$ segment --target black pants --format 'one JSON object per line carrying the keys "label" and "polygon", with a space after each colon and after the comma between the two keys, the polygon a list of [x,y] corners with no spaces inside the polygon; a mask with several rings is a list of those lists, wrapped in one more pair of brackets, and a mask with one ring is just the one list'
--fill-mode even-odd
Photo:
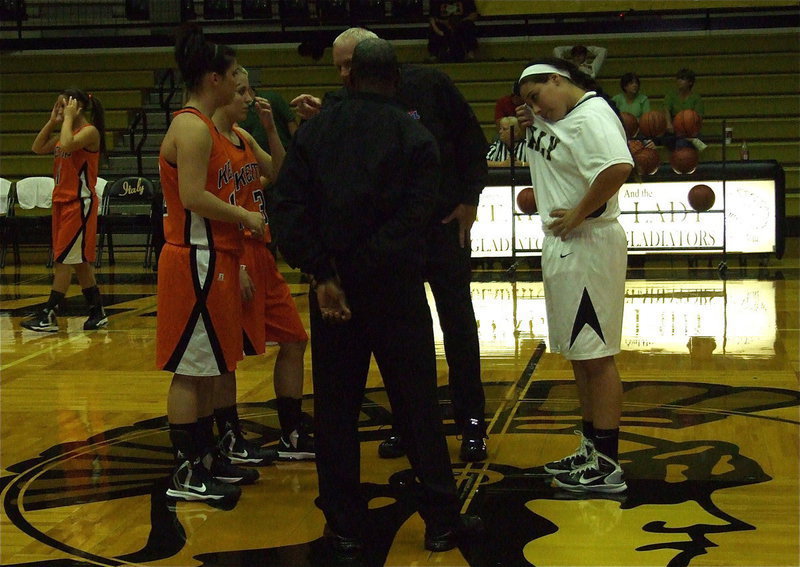
{"label": "black pants", "polygon": [[425,257],[424,276],[431,286],[444,339],[444,348],[449,370],[449,385],[455,421],[460,431],[467,419],[476,418],[483,424],[485,411],[485,396],[481,380],[480,353],[477,325],[473,308],[470,288],[471,280],[470,249],[468,244],[465,248],[460,247],[458,240],[458,225],[456,220],[444,225],[438,224],[430,228],[425,240]]}
{"label": "black pants", "polygon": [[370,361],[370,354],[374,356],[380,370],[394,414],[394,426],[406,441],[407,455],[419,484],[417,492],[419,511],[427,526],[436,530],[447,529],[457,522],[460,507],[441,421],[436,391],[436,370],[432,322],[421,277],[402,273],[402,268],[395,272],[369,278],[348,278],[346,273],[340,273],[353,318],[347,323],[329,323],[322,320],[314,291],[310,295],[311,335],[317,470],[319,479],[319,496],[317,503],[334,531],[343,535],[361,535],[366,525],[367,504],[360,489],[360,447],[358,435],[358,422]]}
{"label": "black pants", "polygon": [[465,20],[456,23],[454,28],[449,28],[440,26],[444,32],[444,36],[437,35],[430,27],[428,33],[428,49],[429,53],[443,61],[459,62],[464,60],[467,52],[475,51],[478,46],[476,28],[475,24],[470,20]]}

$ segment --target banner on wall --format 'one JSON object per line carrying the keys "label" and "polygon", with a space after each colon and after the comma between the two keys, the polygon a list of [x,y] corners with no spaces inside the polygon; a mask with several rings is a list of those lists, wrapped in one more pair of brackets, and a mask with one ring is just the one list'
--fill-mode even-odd
{"label": "banner on wall", "polygon": [[[721,251],[724,242],[728,253],[772,253],[776,245],[775,180],[729,180],[724,184],[720,181],[701,181],[715,192],[715,203],[709,211],[698,213],[689,206],[687,196],[690,190],[698,181],[646,181],[639,183],[626,183],[619,191],[619,202],[622,213],[619,219],[627,235],[629,251],[675,253]],[[539,254],[544,236],[539,215],[522,215],[516,205],[516,195],[522,187],[501,186],[486,186],[482,194],[476,221],[471,230],[473,258],[490,257],[530,256]],[[516,245],[512,251],[512,230]]]}

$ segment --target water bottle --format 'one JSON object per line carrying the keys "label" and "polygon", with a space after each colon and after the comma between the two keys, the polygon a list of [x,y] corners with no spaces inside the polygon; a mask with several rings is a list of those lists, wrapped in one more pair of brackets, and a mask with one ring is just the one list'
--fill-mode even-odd
{"label": "water bottle", "polygon": [[740,160],[745,161],[749,160],[749,150],[747,146],[746,140],[743,140],[740,150]]}

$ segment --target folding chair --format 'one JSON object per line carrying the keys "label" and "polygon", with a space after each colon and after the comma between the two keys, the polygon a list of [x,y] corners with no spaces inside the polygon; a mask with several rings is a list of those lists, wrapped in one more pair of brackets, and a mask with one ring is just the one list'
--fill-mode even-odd
{"label": "folding chair", "polygon": [[19,243],[46,244],[48,248],[48,254],[47,267],[53,267],[53,255],[51,234],[52,218],[52,195],[55,184],[54,179],[50,177],[28,177],[20,180],[15,184],[14,198],[11,211],[9,216],[12,220],[10,229],[14,231],[13,237],[17,262],[19,262]]}
{"label": "folding chair", "polygon": [[[155,191],[153,183],[148,178],[136,176],[131,176],[118,179],[105,186],[98,216],[103,220],[99,224],[99,230],[97,254],[95,266],[100,267],[105,242],[108,246],[109,265],[115,265],[114,244],[114,235],[129,235],[134,234],[145,235],[145,257],[143,267],[149,267],[150,263],[152,243],[152,224],[151,217],[154,200]],[[138,244],[123,244],[127,246],[141,246]]]}

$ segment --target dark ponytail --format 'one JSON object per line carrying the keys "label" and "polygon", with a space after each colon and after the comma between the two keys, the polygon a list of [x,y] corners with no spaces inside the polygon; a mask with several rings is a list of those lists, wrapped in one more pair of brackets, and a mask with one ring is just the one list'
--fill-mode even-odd
{"label": "dark ponytail", "polygon": [[107,153],[105,135],[106,131],[105,124],[104,110],[100,100],[93,96],[93,95],[75,87],[71,87],[61,92],[62,96],[67,100],[71,98],[75,99],[81,107],[84,115],[89,122],[97,128],[100,136],[100,150],[101,158],[105,159]]}
{"label": "dark ponytail", "polygon": [[187,89],[193,92],[200,85],[202,78],[206,73],[215,72],[221,75],[225,73],[235,61],[236,51],[231,47],[206,41],[201,28],[194,23],[185,23],[178,29],[175,50],[175,59]]}
{"label": "dark ponytail", "polygon": [[[602,89],[594,78],[583,72],[571,61],[555,57],[545,57],[528,63],[525,67],[537,64],[545,64],[566,72],[570,75],[570,81],[579,87],[586,91],[594,91],[607,102],[614,112],[619,116],[619,111],[616,105],[606,93]],[[519,85],[529,82],[538,83],[546,83],[552,73],[543,74],[527,76],[520,80],[515,90],[515,95],[520,93]]]}

